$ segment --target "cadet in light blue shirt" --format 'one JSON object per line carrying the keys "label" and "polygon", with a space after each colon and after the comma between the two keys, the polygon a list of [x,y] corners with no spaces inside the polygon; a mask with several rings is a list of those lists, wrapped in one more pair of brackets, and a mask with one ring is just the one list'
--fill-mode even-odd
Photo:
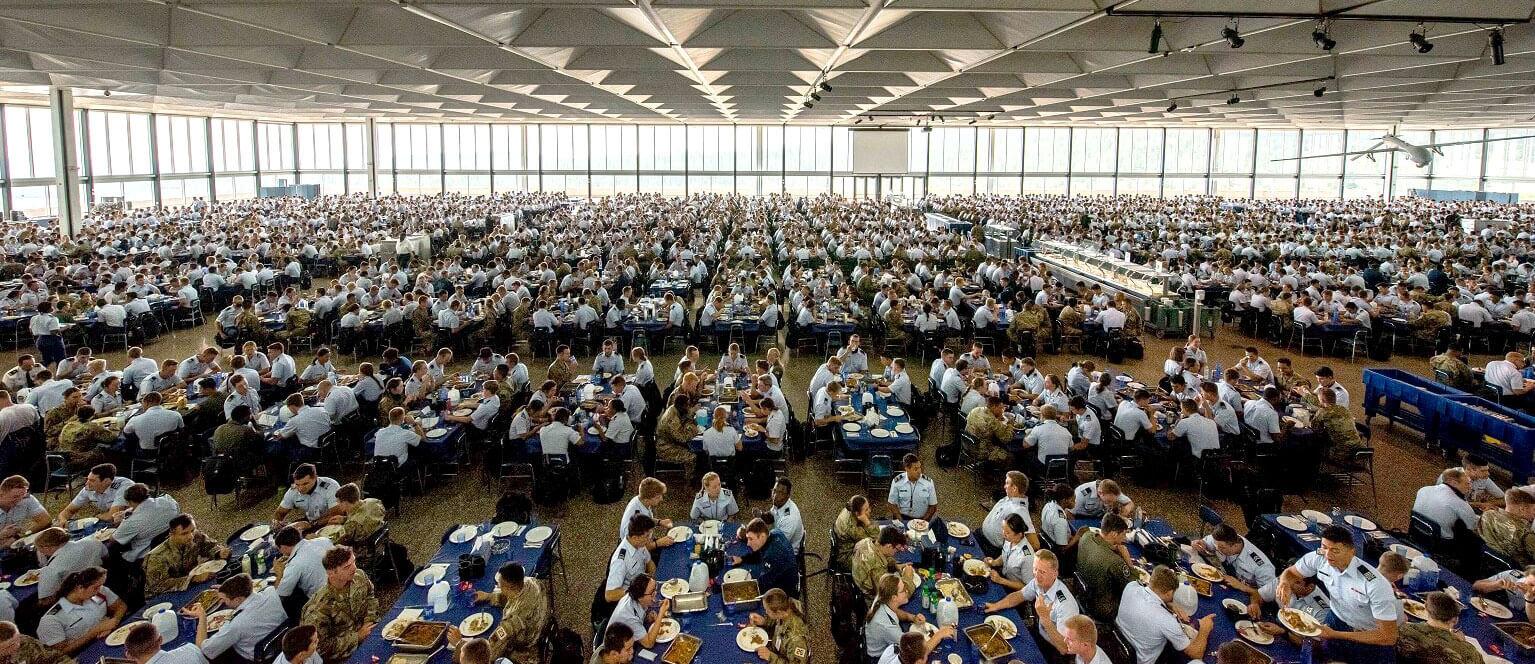
{"label": "cadet in light blue shirt", "polygon": [[[254,593],[251,578],[245,574],[238,574],[220,583],[218,591],[225,607],[237,611],[217,633],[198,641],[203,655],[211,660],[230,652],[248,661],[255,660],[257,644],[286,622],[287,616],[276,588],[269,587]],[[205,619],[202,605],[193,603],[185,615],[196,618],[201,624]]]}
{"label": "cadet in light blue shirt", "polygon": [[[285,493],[273,518],[274,525],[301,521],[316,523],[324,519],[336,505],[335,493],[340,487],[336,480],[328,477],[318,476],[314,465],[306,463],[299,466],[294,470],[292,485]],[[290,516],[297,518],[289,520]]]}
{"label": "cadet in light blue shirt", "polygon": [[906,520],[915,518],[931,521],[936,512],[938,504],[938,497],[933,481],[922,474],[922,463],[915,454],[907,453],[903,459],[904,472],[898,474],[893,478],[887,499],[895,515]]}
{"label": "cadet in light blue shirt", "polygon": [[107,463],[94,466],[87,476],[84,486],[55,519],[54,525],[62,527],[77,513],[89,506],[103,518],[110,518],[127,507],[123,492],[134,483],[129,478],[117,476],[115,465]]}
{"label": "cadet in light blue shirt", "polygon": [[142,483],[136,483],[124,491],[125,500],[130,511],[112,536],[112,540],[124,547],[122,554],[123,561],[134,562],[140,560],[147,552],[153,539],[169,530],[169,522],[182,512],[176,500],[168,494],[151,497],[149,487]]}
{"label": "cadet in light blue shirt", "polygon": [[614,341],[608,340],[603,342],[602,352],[593,359],[592,373],[623,374],[625,365],[623,356],[617,353]]}
{"label": "cadet in light blue shirt", "polygon": [[739,511],[736,501],[731,490],[722,488],[721,476],[714,472],[707,472],[702,479],[702,490],[695,496],[690,513],[690,518],[694,520],[727,520]]}

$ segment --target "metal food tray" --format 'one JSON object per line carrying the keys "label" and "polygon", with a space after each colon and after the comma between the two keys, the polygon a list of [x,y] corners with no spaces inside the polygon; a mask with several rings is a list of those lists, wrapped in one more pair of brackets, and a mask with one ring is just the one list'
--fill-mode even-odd
{"label": "metal food tray", "polygon": [[1535,645],[1526,645],[1520,642],[1510,630],[1527,632],[1527,635],[1535,635],[1535,625],[1521,621],[1493,622],[1493,626],[1503,640],[1522,655],[1529,655],[1535,652]]}
{"label": "metal food tray", "polygon": [[696,592],[680,593],[672,598],[672,609],[673,613],[688,614],[702,612],[708,610],[708,592]]}
{"label": "metal food tray", "polygon": [[406,627],[406,631],[417,625],[429,625],[439,628],[436,636],[431,642],[424,644],[416,644],[407,642],[403,640],[397,640],[393,642],[394,651],[404,653],[428,653],[437,649],[442,644],[450,626],[447,622],[433,621],[415,621]]}
{"label": "metal food tray", "polygon": [[665,664],[690,664],[701,649],[702,641],[699,637],[681,633],[671,644],[667,651],[659,660]]}
{"label": "metal food tray", "polygon": [[[726,583],[722,585],[722,599],[726,607],[736,608],[756,606],[760,601],[761,594],[756,578],[743,581]],[[737,598],[732,601],[732,597]]]}
{"label": "metal food tray", "polygon": [[[982,623],[963,629],[964,633],[976,647],[978,653],[983,661],[995,661],[1015,654],[1015,650],[1010,642],[1000,636],[991,624]],[[993,648],[993,654],[989,655],[982,649],[982,642]]]}
{"label": "metal food tray", "polygon": [[1272,664],[1274,661],[1270,655],[1254,647],[1250,644],[1240,639],[1233,640],[1236,645],[1231,647],[1248,650],[1247,657],[1241,661],[1253,662],[1259,664]]}
{"label": "metal food tray", "polygon": [[960,579],[953,577],[946,577],[935,582],[935,586],[942,595],[953,600],[957,608],[964,609],[974,606],[974,601]]}

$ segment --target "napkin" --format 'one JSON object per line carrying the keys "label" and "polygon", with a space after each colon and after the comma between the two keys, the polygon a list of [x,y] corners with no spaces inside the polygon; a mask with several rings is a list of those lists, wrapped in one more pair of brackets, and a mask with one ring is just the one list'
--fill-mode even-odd
{"label": "napkin", "polygon": [[399,619],[407,621],[413,621],[419,619],[424,613],[423,609],[417,608],[408,608],[401,611],[399,615]]}

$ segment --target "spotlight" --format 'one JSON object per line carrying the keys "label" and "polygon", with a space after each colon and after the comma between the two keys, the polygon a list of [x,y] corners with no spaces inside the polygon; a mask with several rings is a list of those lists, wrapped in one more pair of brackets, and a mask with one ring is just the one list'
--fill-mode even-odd
{"label": "spotlight", "polygon": [[1328,88],[1324,85],[1318,87],[1313,91],[1313,95],[1318,98],[1323,97]]}
{"label": "spotlight", "polygon": [[1490,37],[1490,44],[1492,55],[1493,64],[1498,67],[1506,64],[1504,49],[1504,39],[1500,28],[1492,31]]}
{"label": "spotlight", "polygon": [[996,118],[995,114],[991,114],[986,117],[987,121],[993,120]]}
{"label": "spotlight", "polygon": [[1166,111],[1170,113],[1176,111],[1179,106],[1176,101],[1172,101],[1167,107]]}
{"label": "spotlight", "polygon": [[803,102],[803,108],[807,109],[811,109],[814,105],[813,102],[807,100],[807,101]]}
{"label": "spotlight", "polygon": [[1240,35],[1235,23],[1224,28],[1221,34],[1223,39],[1228,43],[1229,47],[1235,49],[1240,48],[1245,44],[1245,40]]}
{"label": "spotlight", "polygon": [[820,101],[822,98],[820,94],[816,92],[811,92],[809,97],[815,101]]}
{"label": "spotlight", "polygon": [[1156,54],[1160,52],[1160,42],[1163,36],[1163,31],[1159,21],[1156,21],[1151,33],[1150,44],[1148,51],[1149,54]]}
{"label": "spotlight", "polygon": [[1325,23],[1315,28],[1312,34],[1312,38],[1317,47],[1325,51],[1331,51],[1336,45],[1336,41],[1331,38]]}
{"label": "spotlight", "polygon": [[1229,105],[1233,105],[1238,104],[1241,100],[1239,94],[1234,94],[1225,102]]}
{"label": "spotlight", "polygon": [[821,81],[819,88],[824,92],[831,92],[833,88],[826,81]]}
{"label": "spotlight", "polygon": [[111,90],[107,90],[103,89],[102,93],[104,97],[110,97],[111,95]]}
{"label": "spotlight", "polygon": [[858,117],[857,119],[856,117],[854,124],[860,124],[864,121],[864,117]]}
{"label": "spotlight", "polygon": [[932,131],[932,127],[930,126],[924,126],[923,128],[923,132],[930,132]]}
{"label": "spotlight", "polygon": [[1410,44],[1420,53],[1424,54],[1428,53],[1432,50],[1434,45],[1426,39],[1426,31],[1422,24],[1419,24],[1418,28],[1410,34],[1409,39]]}
{"label": "spotlight", "polygon": [[976,119],[972,119],[967,123],[970,125],[974,125],[978,122],[977,121]]}

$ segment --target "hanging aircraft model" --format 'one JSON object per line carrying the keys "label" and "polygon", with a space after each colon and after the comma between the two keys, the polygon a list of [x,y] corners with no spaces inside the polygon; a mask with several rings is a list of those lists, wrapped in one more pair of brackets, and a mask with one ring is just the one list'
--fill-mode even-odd
{"label": "hanging aircraft model", "polygon": [[1413,145],[1393,132],[1379,138],[1376,144],[1365,150],[1275,159],[1271,161],[1285,161],[1345,156],[1349,156],[1353,161],[1363,156],[1373,162],[1376,154],[1392,152],[1401,152],[1414,164],[1420,168],[1428,166],[1432,162],[1435,155],[1443,156],[1441,148],[1460,145],[1480,144],[1501,141],[1535,138],[1535,135],[1498,138],[1419,145]]}

